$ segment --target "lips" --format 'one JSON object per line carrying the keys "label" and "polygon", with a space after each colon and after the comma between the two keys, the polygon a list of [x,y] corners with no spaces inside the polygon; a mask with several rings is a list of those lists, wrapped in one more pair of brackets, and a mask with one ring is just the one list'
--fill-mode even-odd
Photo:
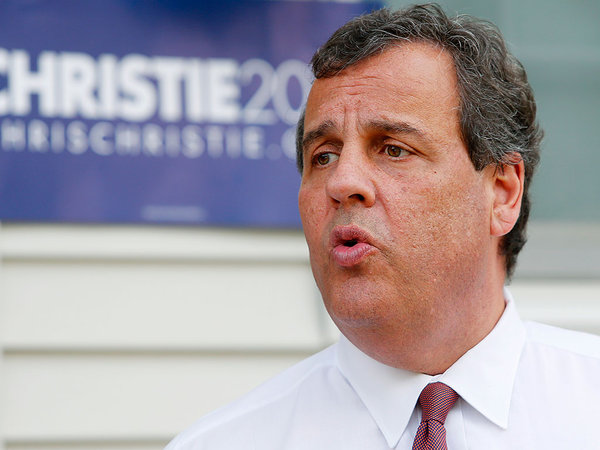
{"label": "lips", "polygon": [[331,255],[334,262],[343,267],[352,267],[361,263],[375,248],[371,243],[372,239],[366,231],[356,226],[352,225],[350,226],[336,226],[332,231],[330,239],[331,248]]}

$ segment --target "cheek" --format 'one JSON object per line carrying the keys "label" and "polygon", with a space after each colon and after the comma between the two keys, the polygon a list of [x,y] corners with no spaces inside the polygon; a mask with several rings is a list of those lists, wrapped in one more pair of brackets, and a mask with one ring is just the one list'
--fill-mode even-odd
{"label": "cheek", "polygon": [[316,245],[322,233],[322,229],[324,221],[323,212],[323,206],[319,200],[319,196],[309,189],[301,188],[298,197],[299,210],[304,233],[311,252]]}
{"label": "cheek", "polygon": [[301,182],[300,188],[298,194],[298,205],[300,213],[302,220],[306,214],[306,210],[311,204],[310,198],[311,196],[311,190],[306,187],[305,182]]}
{"label": "cheek", "polygon": [[404,201],[400,205],[396,202],[392,215],[397,232],[395,238],[410,244],[404,246],[411,260],[425,271],[444,261],[454,265],[466,253],[470,253],[479,246],[484,238],[486,227],[489,228],[489,215],[487,211],[485,193],[475,177],[471,176],[470,183],[460,182],[458,177],[445,181],[441,180],[425,185],[415,182],[409,192],[404,192]]}

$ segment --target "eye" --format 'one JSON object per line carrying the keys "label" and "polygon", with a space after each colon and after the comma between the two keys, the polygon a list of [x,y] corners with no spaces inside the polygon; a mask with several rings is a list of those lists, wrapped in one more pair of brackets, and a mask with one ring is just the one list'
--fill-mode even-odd
{"label": "eye", "polygon": [[406,156],[409,152],[401,147],[394,145],[385,145],[384,150],[385,154],[390,157],[397,158],[402,156]]}
{"label": "eye", "polygon": [[313,160],[315,165],[320,166],[325,166],[338,159],[340,157],[336,154],[331,152],[326,152],[318,154],[313,158]]}

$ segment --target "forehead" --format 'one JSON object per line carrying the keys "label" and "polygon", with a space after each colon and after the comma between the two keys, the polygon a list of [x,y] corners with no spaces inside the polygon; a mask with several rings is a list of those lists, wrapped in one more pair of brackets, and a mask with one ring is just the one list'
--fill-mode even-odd
{"label": "forehead", "polygon": [[380,53],[349,67],[333,77],[317,79],[314,83],[307,101],[305,123],[305,130],[317,127],[325,120],[332,122],[337,126],[342,127],[346,119],[353,115],[359,121],[369,122],[380,119],[393,119],[400,115],[403,122],[413,122],[421,128],[431,128],[439,125],[439,121],[447,121],[452,118],[453,125],[458,125],[459,100],[455,67],[451,55],[446,51],[429,43],[411,42],[393,46]]}

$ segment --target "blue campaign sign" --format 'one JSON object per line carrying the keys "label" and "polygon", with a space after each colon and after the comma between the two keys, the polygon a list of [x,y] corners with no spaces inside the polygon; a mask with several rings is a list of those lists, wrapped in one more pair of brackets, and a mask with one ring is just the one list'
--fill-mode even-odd
{"label": "blue campaign sign", "polygon": [[299,180],[294,161],[294,125],[312,82],[307,62],[316,50],[341,23],[376,6],[372,3],[349,4],[302,1],[230,1],[40,0],[33,2],[5,0],[0,5],[0,219],[24,221],[181,223],[267,227],[293,227],[299,224],[296,199]]}

